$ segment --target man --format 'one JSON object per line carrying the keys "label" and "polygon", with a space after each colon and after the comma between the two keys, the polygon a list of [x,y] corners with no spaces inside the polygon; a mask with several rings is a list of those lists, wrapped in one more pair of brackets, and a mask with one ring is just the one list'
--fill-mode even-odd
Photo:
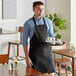
{"label": "man", "polygon": [[[22,43],[24,50],[26,58],[26,62],[27,66],[31,67],[40,72],[45,74],[46,75],[48,73],[54,73],[55,71],[54,61],[52,57],[52,50],[50,46],[46,43],[46,39],[48,36],[52,38],[54,38],[53,30],[53,26],[51,21],[48,19],[44,17],[43,16],[44,5],[41,1],[37,1],[33,3],[33,8],[34,16],[28,20],[24,23],[23,32],[22,39]],[[30,38],[30,42],[29,55],[28,54],[28,47],[27,49],[28,45],[28,37]]]}

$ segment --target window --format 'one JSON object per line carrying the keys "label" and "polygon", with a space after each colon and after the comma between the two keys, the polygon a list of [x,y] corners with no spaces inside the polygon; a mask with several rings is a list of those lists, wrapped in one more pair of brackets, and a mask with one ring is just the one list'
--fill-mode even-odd
{"label": "window", "polygon": [[2,0],[2,19],[15,19],[17,15],[17,0]]}

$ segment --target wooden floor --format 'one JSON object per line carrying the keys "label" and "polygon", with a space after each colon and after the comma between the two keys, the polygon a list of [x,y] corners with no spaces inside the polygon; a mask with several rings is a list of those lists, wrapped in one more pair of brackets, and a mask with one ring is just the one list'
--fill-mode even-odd
{"label": "wooden floor", "polygon": [[37,71],[33,69],[28,67],[28,68],[23,64],[21,64],[23,63],[19,64],[18,68],[15,69],[14,67],[13,70],[9,70],[9,65],[8,64],[2,65],[0,65],[0,76],[44,76],[44,75]]}
{"label": "wooden floor", "polygon": [[[33,69],[27,68],[24,64],[20,63],[22,64],[19,64],[18,68],[15,70],[16,69],[9,71],[9,67],[8,69],[9,65],[8,64],[2,65],[0,65],[0,76],[44,76],[44,75],[37,71]],[[61,72],[65,72],[63,68],[61,71]],[[68,76],[73,76],[70,74],[68,74]],[[64,75],[60,75],[62,76],[66,76],[65,73]],[[58,76],[56,73],[54,76]],[[47,76],[52,76],[50,75],[49,75]]]}

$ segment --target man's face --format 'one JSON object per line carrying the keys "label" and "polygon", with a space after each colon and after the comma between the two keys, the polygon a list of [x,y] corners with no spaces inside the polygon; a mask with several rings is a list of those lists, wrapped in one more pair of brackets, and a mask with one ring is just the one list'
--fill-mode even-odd
{"label": "man's face", "polygon": [[35,16],[40,17],[43,15],[43,11],[44,9],[43,5],[37,5],[37,6],[33,8],[33,9]]}

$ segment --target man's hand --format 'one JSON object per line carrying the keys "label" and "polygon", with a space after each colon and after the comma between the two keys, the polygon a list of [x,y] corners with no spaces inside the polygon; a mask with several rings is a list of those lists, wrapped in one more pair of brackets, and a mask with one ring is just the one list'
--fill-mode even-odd
{"label": "man's hand", "polygon": [[32,67],[33,64],[30,58],[28,57],[26,57],[26,63],[28,67]]}

